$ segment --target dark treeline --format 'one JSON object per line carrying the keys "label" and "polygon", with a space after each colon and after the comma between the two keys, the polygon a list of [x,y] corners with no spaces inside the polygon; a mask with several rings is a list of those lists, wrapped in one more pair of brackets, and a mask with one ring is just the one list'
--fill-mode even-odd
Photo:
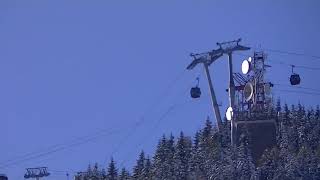
{"label": "dark treeline", "polygon": [[204,128],[195,133],[192,139],[181,132],[179,137],[175,138],[171,135],[162,137],[159,141],[155,152],[152,157],[146,156],[143,150],[138,158],[135,166],[130,171],[124,168],[118,169],[113,159],[105,169],[99,169],[97,164],[92,167],[89,166],[87,172],[81,175],[76,176],[76,180],[134,180],[132,179],[147,180],[151,179],[158,180],[200,180],[204,179],[257,180],[287,180],[298,179],[305,180],[320,179],[320,114],[319,105],[315,110],[311,108],[307,110],[301,105],[280,107],[279,101],[276,107],[270,108],[270,112],[277,117],[277,145],[271,149],[267,149],[259,161],[254,164],[250,149],[250,138],[245,138],[248,136],[242,136],[239,145],[236,149],[231,148],[230,143],[230,122],[224,122],[222,130],[218,133],[212,125],[211,121],[207,118]]}

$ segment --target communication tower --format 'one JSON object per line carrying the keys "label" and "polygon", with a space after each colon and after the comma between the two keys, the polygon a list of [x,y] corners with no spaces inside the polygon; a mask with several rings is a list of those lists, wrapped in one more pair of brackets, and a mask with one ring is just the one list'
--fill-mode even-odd
{"label": "communication tower", "polygon": [[[276,142],[276,117],[273,117],[275,113],[271,113],[272,107],[272,100],[271,89],[274,85],[270,82],[266,82],[265,78],[265,74],[268,67],[272,67],[265,63],[267,57],[265,53],[261,52],[254,52],[253,56],[243,61],[242,66],[242,73],[234,73],[233,70],[232,54],[236,51],[245,51],[251,48],[239,44],[241,39],[238,40],[218,43],[219,48],[211,51],[197,54],[191,54],[193,60],[186,69],[191,70],[199,64],[203,64],[208,80],[209,88],[211,96],[212,104],[216,118],[218,130],[220,129],[222,122],[219,109],[213,87],[208,67],[214,62],[224,55],[228,55],[229,77],[229,86],[227,90],[229,95],[229,107],[226,113],[226,118],[231,121],[231,143],[234,148],[239,144],[239,139],[244,133],[250,136],[252,148],[253,156],[255,160],[259,159],[265,149],[274,146]],[[191,98],[199,98],[201,93],[201,92],[198,86],[191,88]]]}
{"label": "communication tower", "polygon": [[264,52],[254,52],[253,57],[249,57],[242,62],[242,68],[241,66],[242,73],[234,73],[233,75],[236,83],[235,88],[235,104],[233,108],[228,108],[226,115],[228,120],[234,121],[235,125],[235,131],[234,135],[235,143],[239,144],[239,139],[243,133],[247,133],[250,137],[251,141],[253,155],[254,159],[258,159],[262,154],[265,149],[274,146],[276,142],[276,118],[271,111],[273,107],[271,90],[273,86],[273,83],[265,81],[265,75],[267,68],[272,67],[265,63],[267,56]]}

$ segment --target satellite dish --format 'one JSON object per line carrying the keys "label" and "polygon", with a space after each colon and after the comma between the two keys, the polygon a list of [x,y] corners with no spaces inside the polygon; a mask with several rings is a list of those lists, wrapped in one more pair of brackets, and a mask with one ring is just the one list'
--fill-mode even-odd
{"label": "satellite dish", "polygon": [[233,111],[232,107],[228,107],[227,111],[226,112],[226,116],[227,120],[231,121],[229,120],[231,120],[233,115]]}
{"label": "satellite dish", "polygon": [[245,85],[244,90],[244,96],[246,101],[248,101],[252,99],[253,95],[253,91],[254,91],[252,83],[249,82]]}
{"label": "satellite dish", "polygon": [[271,93],[271,88],[270,83],[268,83],[264,85],[264,91],[266,95],[270,95]]}
{"label": "satellite dish", "polygon": [[242,63],[242,73],[244,74],[248,74],[250,70],[250,61],[246,60],[245,59]]}

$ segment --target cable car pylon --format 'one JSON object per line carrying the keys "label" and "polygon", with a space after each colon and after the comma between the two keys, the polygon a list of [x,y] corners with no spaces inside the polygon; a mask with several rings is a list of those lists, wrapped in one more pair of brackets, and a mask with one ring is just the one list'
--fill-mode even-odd
{"label": "cable car pylon", "polygon": [[[187,68],[188,70],[192,70],[197,64],[202,63],[204,66],[205,71],[208,81],[214,113],[216,118],[216,122],[219,132],[219,129],[221,129],[222,122],[220,113],[216,98],[213,87],[209,71],[209,67],[212,63],[225,54],[229,55],[228,56],[229,74],[229,90],[228,88],[229,96],[229,102],[231,109],[233,109],[235,105],[235,85],[233,75],[232,53],[235,51],[241,51],[250,50],[250,48],[245,46],[239,45],[240,39],[237,40],[224,42],[216,44],[220,47],[217,49],[209,52],[197,54],[191,54],[191,56],[194,60],[189,64]],[[235,122],[234,118],[231,117],[231,144],[234,145],[235,139],[235,130],[236,132],[235,126]]]}
{"label": "cable car pylon", "polygon": [[203,64],[207,78],[209,86],[209,89],[211,97],[212,106],[214,111],[217,127],[218,131],[221,129],[222,125],[222,121],[219,108],[215,94],[211,78],[209,70],[209,66],[216,60],[224,54],[201,53],[203,54],[190,54],[190,55],[193,59],[193,60],[187,67],[188,70],[191,70],[199,64]]}
{"label": "cable car pylon", "polygon": [[[228,90],[229,96],[229,105],[230,105],[228,109],[231,109],[232,112],[235,106],[235,86],[233,74],[233,68],[232,57],[232,53],[235,51],[243,51],[250,50],[250,47],[239,45],[240,40],[241,41],[241,37],[237,40],[219,43],[216,44],[219,46],[219,49],[213,51],[218,54],[227,54],[228,56],[229,76],[229,86]],[[233,146],[235,145],[236,133],[235,119],[232,117],[234,112],[230,113],[232,114],[231,119],[231,145]]]}

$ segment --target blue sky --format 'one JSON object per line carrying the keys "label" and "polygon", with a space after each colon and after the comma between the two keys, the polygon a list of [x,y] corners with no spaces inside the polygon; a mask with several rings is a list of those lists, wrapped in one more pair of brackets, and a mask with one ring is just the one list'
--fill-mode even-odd
{"label": "blue sky", "polygon": [[[216,42],[243,38],[242,43],[251,47],[255,50],[272,49],[282,50],[319,56],[320,4],[318,0],[302,1],[295,0],[279,1],[206,1],[142,1],[101,1],[64,1],[60,0],[50,1],[35,0],[29,1],[1,0],[0,5],[0,118],[1,125],[0,138],[0,164],[30,152],[40,151],[57,144],[71,144],[75,138],[92,135],[101,130],[116,131],[110,135],[102,136],[91,142],[0,169],[0,173],[7,173],[14,180],[21,179],[26,167],[47,166],[52,170],[73,171],[85,170],[88,164],[96,162],[105,167],[111,156],[120,164],[129,167],[133,165],[140,150],[144,149],[147,154],[151,154],[162,134],[172,132],[175,136],[182,130],[190,136],[202,126],[207,116],[213,117],[203,70],[198,68],[191,72],[182,72],[191,60],[189,56],[190,52],[201,52],[216,48]],[[275,83],[289,85],[290,67],[275,63],[281,61],[290,64],[320,67],[320,60],[305,56],[282,55],[277,53],[267,52],[272,68],[268,73],[268,79]],[[223,57],[210,67],[219,103],[222,103],[221,112],[223,115],[227,104],[227,57]],[[275,96],[290,104],[300,102],[308,107],[319,104],[319,96],[287,93],[274,91]],[[317,77],[318,71],[303,69],[295,69],[302,77],[301,87],[320,89]],[[188,94],[189,88],[195,84],[195,79],[199,74],[203,96],[198,100],[191,100]],[[239,71],[243,56],[234,55],[234,70]],[[170,112],[160,121],[161,116],[171,107]],[[135,125],[141,117],[145,118],[139,125]],[[280,89],[296,90],[288,86]],[[170,85],[178,77],[177,81]]]}

